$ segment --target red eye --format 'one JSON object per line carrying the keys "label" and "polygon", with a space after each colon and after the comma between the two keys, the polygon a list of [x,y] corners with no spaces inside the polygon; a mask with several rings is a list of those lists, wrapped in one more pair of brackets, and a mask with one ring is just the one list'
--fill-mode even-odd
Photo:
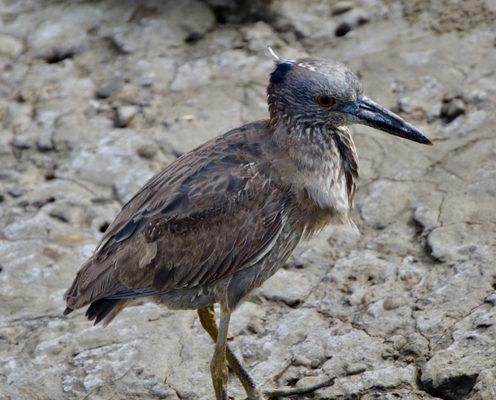
{"label": "red eye", "polygon": [[326,108],[333,106],[335,104],[335,100],[333,97],[326,95],[316,96],[316,100],[319,105]]}

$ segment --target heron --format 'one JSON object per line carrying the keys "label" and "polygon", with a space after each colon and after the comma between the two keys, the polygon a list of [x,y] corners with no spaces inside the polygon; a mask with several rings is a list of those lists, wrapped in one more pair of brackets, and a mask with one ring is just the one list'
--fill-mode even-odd
{"label": "heron", "polygon": [[[365,96],[357,76],[342,63],[319,58],[282,59],[275,55],[275,64],[267,86],[268,119],[247,124],[215,138],[178,158],[149,180],[123,207],[106,231],[91,257],[82,265],[64,297],[67,305],[64,314],[88,305],[86,316],[96,324],[102,321],[106,325],[133,300],[145,297],[155,298],[171,309],[192,309],[197,311],[202,326],[215,343],[210,370],[216,400],[227,400],[228,365],[239,379],[250,400],[260,400],[269,397],[254,381],[226,342],[231,314],[245,297],[269,278],[283,265],[300,241],[310,237],[329,224],[353,224],[350,216],[359,174],[357,153],[350,131],[350,124],[361,124],[422,144],[431,144],[430,140],[418,129],[400,117]],[[214,309],[219,304],[219,321],[217,325]]]}

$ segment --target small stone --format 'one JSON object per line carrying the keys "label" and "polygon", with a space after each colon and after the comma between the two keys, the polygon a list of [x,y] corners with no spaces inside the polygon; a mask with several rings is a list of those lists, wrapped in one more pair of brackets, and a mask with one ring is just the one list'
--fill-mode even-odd
{"label": "small stone", "polygon": [[50,151],[54,149],[54,146],[52,140],[52,131],[48,130],[44,130],[39,136],[36,141],[36,146],[39,152],[46,152]]}
{"label": "small stone", "polygon": [[12,142],[12,145],[14,148],[22,150],[29,149],[32,145],[31,141],[27,138],[17,137],[16,136]]}
{"label": "small stone", "polygon": [[114,93],[120,88],[120,83],[118,80],[114,80],[97,89],[95,95],[98,99],[105,99],[109,97]]}
{"label": "small stone", "polygon": [[[75,54],[78,49],[82,48],[88,37],[88,31],[93,24],[97,25],[93,18],[87,20],[80,15],[69,12],[60,14],[57,18],[49,19],[45,19],[38,24],[36,26],[27,39],[29,50],[34,52],[35,55],[43,57],[48,63],[55,63],[71,57]],[[88,22],[87,26],[84,22]]]}
{"label": "small stone", "polygon": [[49,247],[47,247],[43,249],[43,255],[44,255],[50,258],[55,261],[59,260],[61,256],[61,255],[56,249]]}
{"label": "small stone", "polygon": [[4,34],[0,34],[0,55],[3,55],[11,57],[15,57],[19,56],[22,52],[24,48],[22,41],[18,39],[13,36]]}
{"label": "small stone", "polygon": [[81,234],[77,233],[73,233],[71,234],[67,234],[56,238],[56,242],[57,241],[64,244],[73,244],[78,243],[84,240],[84,238]]}
{"label": "small stone", "polygon": [[352,25],[348,22],[341,22],[343,23],[339,24],[335,31],[335,36],[338,37],[342,37],[349,33],[352,29]]}
{"label": "small stone", "polygon": [[65,223],[68,223],[70,220],[69,214],[67,208],[55,208],[49,212],[49,215],[53,218]]}
{"label": "small stone", "polygon": [[111,198],[105,197],[95,197],[91,199],[91,202],[94,204],[101,205],[110,204],[111,204],[115,201]]}
{"label": "small stone", "polygon": [[484,302],[489,303],[495,305],[496,305],[496,293],[495,293],[488,295],[484,300]]}
{"label": "small stone", "polygon": [[138,112],[138,108],[136,106],[129,105],[125,106],[120,106],[115,109],[115,116],[114,123],[116,127],[123,128],[128,126],[134,118]]}
{"label": "small stone", "polygon": [[310,367],[311,365],[311,361],[306,357],[302,355],[295,355],[293,361],[293,365],[295,366],[299,366]]}
{"label": "small stone", "polygon": [[462,114],[466,113],[466,106],[464,100],[458,97],[450,100],[445,100],[441,108],[441,112],[440,117],[448,123],[452,122],[455,119]]}
{"label": "small stone", "polygon": [[495,324],[496,322],[496,321],[492,315],[485,314],[487,315],[482,315],[474,320],[473,324],[474,328],[487,328]]}
{"label": "small stone", "polygon": [[407,343],[407,341],[405,337],[401,335],[395,335],[389,338],[393,345],[393,348],[397,351],[401,350]]}
{"label": "small stone", "polygon": [[17,187],[13,187],[7,190],[7,192],[14,198],[18,198],[22,196],[25,192],[25,190],[21,188]]}
{"label": "small stone", "polygon": [[381,353],[381,357],[385,360],[393,358],[395,354],[395,351],[391,348],[387,347],[389,348],[384,349]]}
{"label": "small stone", "polygon": [[424,206],[420,205],[415,209],[413,217],[414,221],[421,225],[424,231],[426,230],[429,231],[433,229],[438,226],[437,219],[437,215],[435,210],[429,207]]}
{"label": "small stone", "polygon": [[397,308],[401,306],[402,304],[401,300],[396,296],[389,296],[385,298],[383,302],[383,306],[384,310],[392,310]]}
{"label": "small stone", "polygon": [[347,375],[353,375],[361,373],[367,370],[367,366],[365,364],[361,363],[353,363],[345,365],[345,371]]}
{"label": "small stone", "polygon": [[355,4],[351,1],[338,1],[332,8],[332,13],[333,15],[337,15],[342,14],[349,11],[354,8]]}
{"label": "small stone", "polygon": [[186,114],[188,115],[184,115],[180,117],[181,120],[189,122],[193,121],[195,118],[195,116],[191,114]]}
{"label": "small stone", "polygon": [[174,396],[176,394],[175,393],[172,389],[168,388],[161,384],[157,383],[150,390],[151,393],[161,399],[163,399]]}
{"label": "small stone", "polygon": [[147,144],[140,146],[137,150],[137,154],[141,157],[146,159],[150,159],[154,158],[157,153],[157,147],[151,144]]}

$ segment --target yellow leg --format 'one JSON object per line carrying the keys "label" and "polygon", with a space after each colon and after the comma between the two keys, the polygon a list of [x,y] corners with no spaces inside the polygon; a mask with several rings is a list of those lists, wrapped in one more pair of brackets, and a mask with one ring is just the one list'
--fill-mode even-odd
{"label": "yellow leg", "polygon": [[227,308],[221,307],[221,312],[217,338],[215,345],[215,348],[210,367],[213,384],[216,396],[216,400],[227,400],[227,393],[226,388],[228,376],[226,357],[226,353],[228,329],[230,318],[230,313]]}
{"label": "yellow leg", "polygon": [[[242,384],[247,394],[249,400],[263,400],[264,398],[248,372],[245,370],[240,362],[227,345],[226,346],[226,354],[227,362]],[[197,310],[201,324],[210,336],[214,342],[217,342],[218,336],[218,331],[215,319],[215,315],[213,306],[206,306],[208,307],[201,308]]]}

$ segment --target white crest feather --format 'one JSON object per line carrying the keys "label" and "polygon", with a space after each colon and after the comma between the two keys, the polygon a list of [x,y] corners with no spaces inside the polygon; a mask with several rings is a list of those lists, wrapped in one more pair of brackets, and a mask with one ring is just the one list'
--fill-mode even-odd
{"label": "white crest feather", "polygon": [[273,56],[276,61],[280,61],[281,59],[274,51],[270,45],[267,45],[267,49],[272,56]]}

